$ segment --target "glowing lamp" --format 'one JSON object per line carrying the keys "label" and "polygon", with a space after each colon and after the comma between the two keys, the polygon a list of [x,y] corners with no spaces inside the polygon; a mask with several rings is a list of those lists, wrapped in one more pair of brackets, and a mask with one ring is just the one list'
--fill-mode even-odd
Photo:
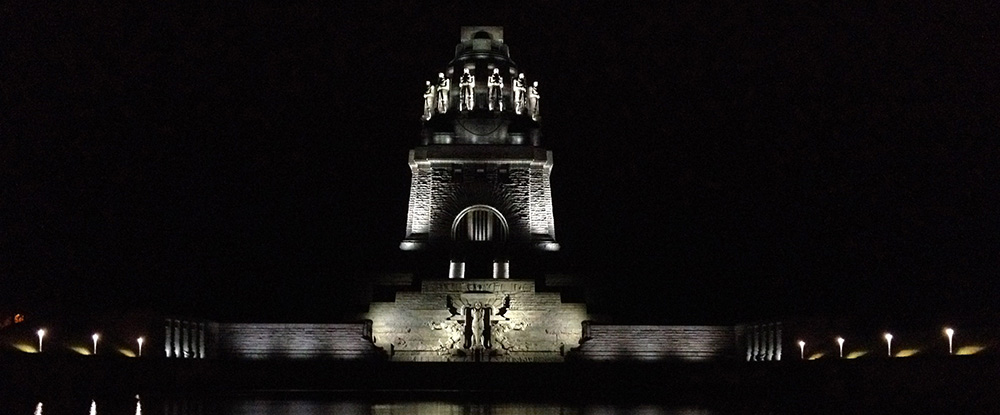
{"label": "glowing lamp", "polygon": [[99,339],[99,334],[95,333],[92,335],[93,345],[93,354],[96,355],[97,353],[97,343]]}
{"label": "glowing lamp", "polygon": [[948,338],[949,352],[950,355],[953,354],[953,340],[954,330],[951,328],[945,328],[944,332],[947,336]]}
{"label": "glowing lamp", "polygon": [[888,354],[889,358],[890,357],[892,356],[891,349],[891,342],[893,338],[893,336],[889,333],[885,333],[884,337],[887,342]]}
{"label": "glowing lamp", "polygon": [[804,351],[805,341],[800,340],[798,343],[798,344],[800,347],[800,359],[804,360]]}
{"label": "glowing lamp", "polygon": [[137,340],[138,344],[138,356],[141,357],[142,355],[142,346],[144,342],[144,338],[143,337],[139,337]]}
{"label": "glowing lamp", "polygon": [[38,340],[39,338],[39,343],[38,352],[41,353],[42,351],[43,342],[43,338],[46,333],[47,332],[43,329],[39,329],[37,332]]}
{"label": "glowing lamp", "polygon": [[843,337],[837,337],[836,340],[838,344],[839,348],[839,354],[840,358],[843,358],[843,347],[845,340]]}

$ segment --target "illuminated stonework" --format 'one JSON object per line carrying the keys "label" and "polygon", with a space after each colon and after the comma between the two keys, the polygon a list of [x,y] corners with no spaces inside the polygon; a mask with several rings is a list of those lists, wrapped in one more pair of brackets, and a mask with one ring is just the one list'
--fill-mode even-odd
{"label": "illuminated stonework", "polygon": [[586,306],[581,303],[565,303],[558,292],[537,292],[535,282],[524,280],[468,280],[426,280],[421,282],[419,291],[402,290],[395,292],[393,301],[371,303],[369,311],[365,317],[373,322],[372,331],[376,345],[387,351],[392,361],[486,361],[505,362],[528,361],[563,361],[567,352],[578,346],[582,335],[582,323],[587,319]]}
{"label": "illuminated stonework", "polygon": [[[427,81],[424,96],[424,124],[422,145],[410,151],[409,162],[412,176],[405,238],[400,247],[405,250],[432,248],[448,251],[453,259],[451,276],[461,278],[464,261],[472,250],[487,251],[496,264],[495,278],[506,277],[507,262],[511,253],[532,250],[550,251],[559,249],[555,237],[550,178],[553,162],[552,153],[540,147],[537,82],[526,91],[526,79],[511,59],[500,27],[465,27],[454,58],[445,72],[439,73],[436,83]],[[473,216],[463,217],[459,214],[471,206],[488,206],[495,214],[489,217]],[[502,239],[487,231],[502,222],[506,230]],[[456,227],[469,230],[467,234],[453,232]],[[450,84],[458,84],[459,88],[452,90]],[[483,239],[485,233],[496,237]]]}

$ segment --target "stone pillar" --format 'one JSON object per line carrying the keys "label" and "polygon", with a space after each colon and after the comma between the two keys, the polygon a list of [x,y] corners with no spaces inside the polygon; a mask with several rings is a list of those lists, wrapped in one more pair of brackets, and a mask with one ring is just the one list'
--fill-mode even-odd
{"label": "stone pillar", "polygon": [[185,321],[180,321],[181,339],[181,357],[186,358],[190,357],[190,331],[189,322]]}
{"label": "stone pillar", "polygon": [[173,330],[173,341],[174,357],[182,357],[181,350],[181,322],[178,320],[173,320],[172,328]]}
{"label": "stone pillar", "polygon": [[774,340],[773,331],[774,329],[773,324],[768,324],[765,326],[766,344],[766,350],[765,361],[772,361],[774,357],[775,352],[774,345]]}
{"label": "stone pillar", "polygon": [[493,279],[509,279],[509,262],[505,260],[496,260],[493,264]]}
{"label": "stone pillar", "polygon": [[465,264],[466,263],[462,262],[450,261],[449,278],[452,279],[464,279],[465,269]]}
{"label": "stone pillar", "polygon": [[775,323],[776,328],[774,330],[774,335],[777,345],[774,349],[774,360],[781,360],[781,323]]}
{"label": "stone pillar", "polygon": [[206,358],[205,335],[206,326],[205,323],[198,323],[198,335],[199,333],[198,342],[198,357],[203,359]]}

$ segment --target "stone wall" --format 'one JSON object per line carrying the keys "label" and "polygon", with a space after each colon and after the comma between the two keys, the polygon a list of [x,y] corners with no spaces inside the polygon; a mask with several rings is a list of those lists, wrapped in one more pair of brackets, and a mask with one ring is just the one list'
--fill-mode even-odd
{"label": "stone wall", "polygon": [[[586,306],[580,303],[564,303],[559,292],[536,292],[534,281],[528,280],[435,280],[423,281],[419,292],[399,291],[392,302],[372,302],[365,318],[372,320],[375,344],[388,352],[393,361],[562,361],[567,351],[578,345],[582,335],[582,322],[587,319]],[[489,309],[488,344],[483,348],[474,347],[470,341],[471,330],[469,308],[477,303]]]}
{"label": "stone wall", "polygon": [[503,215],[510,227],[509,240],[542,244],[548,249],[556,249],[550,179],[552,165],[552,153],[538,148],[523,146],[431,146],[416,148],[410,152],[411,182],[407,219],[406,238],[400,246],[404,249],[418,249],[430,240],[451,240],[451,225],[460,211],[470,206],[480,204],[493,207]]}
{"label": "stone wall", "polygon": [[653,361],[676,360],[690,361],[728,359],[736,358],[736,334],[733,326],[676,326],[654,325],[618,325],[586,324],[585,329],[585,339],[579,347],[571,352],[571,357],[576,360],[599,361]]}
{"label": "stone wall", "polygon": [[217,353],[220,358],[239,359],[318,359],[351,360],[378,359],[383,355],[371,342],[370,322],[359,323],[327,324],[268,324],[256,323],[230,324],[224,323],[218,325]]}

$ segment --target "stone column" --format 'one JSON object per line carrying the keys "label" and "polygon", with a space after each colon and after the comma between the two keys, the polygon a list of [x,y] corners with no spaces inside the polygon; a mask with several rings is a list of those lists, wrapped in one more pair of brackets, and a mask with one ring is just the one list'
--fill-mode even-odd
{"label": "stone column", "polygon": [[505,260],[496,260],[493,264],[493,279],[509,279],[509,262]]}
{"label": "stone column", "polygon": [[173,320],[173,349],[174,357],[182,357],[181,350],[181,322],[178,320]]}
{"label": "stone column", "polygon": [[165,354],[166,357],[172,357],[172,324],[173,324],[171,319],[167,319],[164,326],[165,330],[165,336],[164,340]]}
{"label": "stone column", "polygon": [[451,279],[464,279],[465,267],[465,262],[453,261],[450,262],[449,277]]}

